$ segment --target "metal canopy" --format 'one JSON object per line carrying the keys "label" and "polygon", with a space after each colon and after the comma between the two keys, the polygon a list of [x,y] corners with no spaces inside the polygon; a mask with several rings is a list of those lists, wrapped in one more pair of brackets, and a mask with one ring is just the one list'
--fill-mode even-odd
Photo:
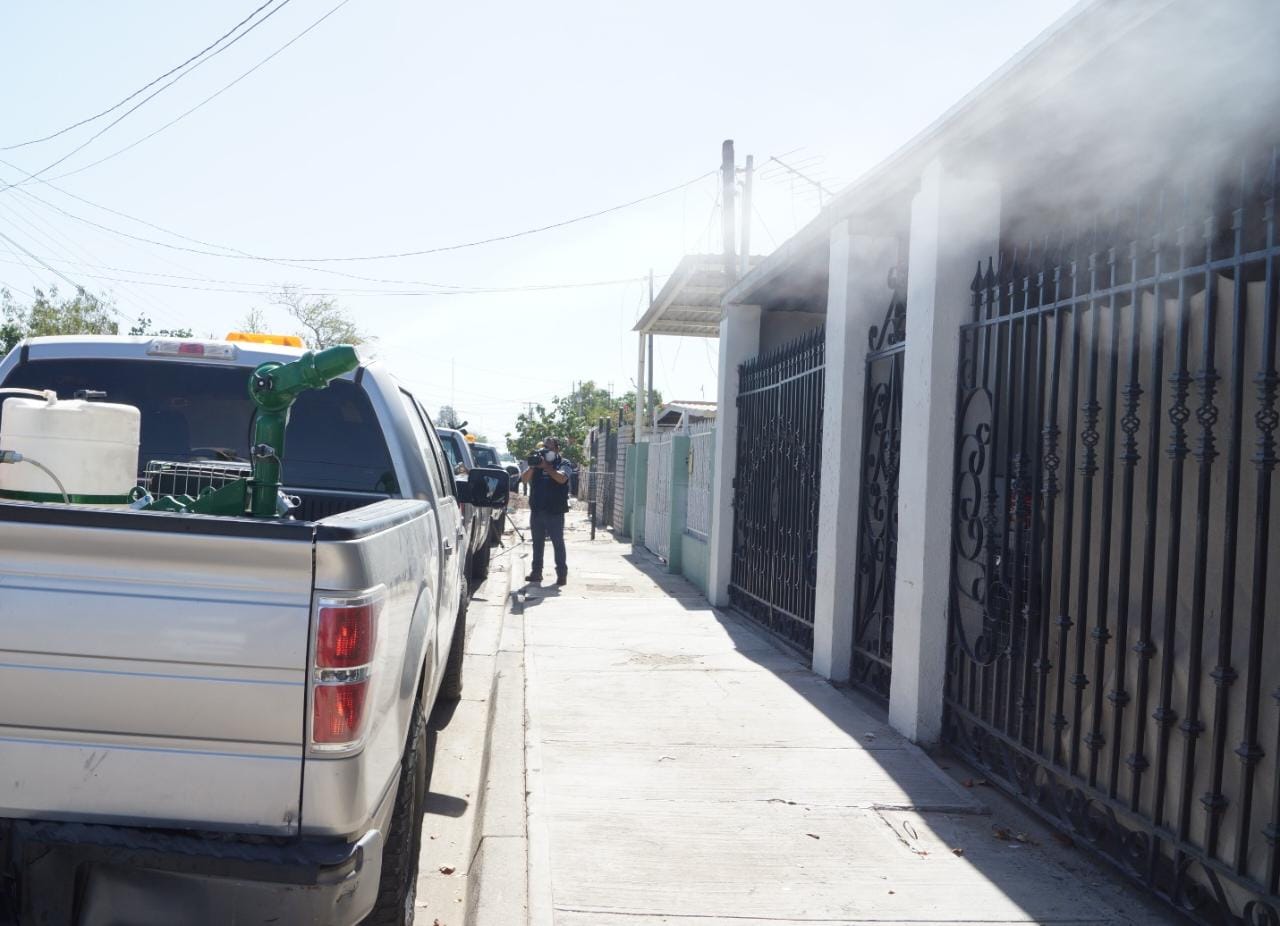
{"label": "metal canopy", "polygon": [[[718,337],[722,297],[731,282],[726,279],[723,255],[685,255],[655,298],[653,304],[632,329],[643,334],[703,337]],[[753,266],[763,258],[752,258],[750,262]]]}

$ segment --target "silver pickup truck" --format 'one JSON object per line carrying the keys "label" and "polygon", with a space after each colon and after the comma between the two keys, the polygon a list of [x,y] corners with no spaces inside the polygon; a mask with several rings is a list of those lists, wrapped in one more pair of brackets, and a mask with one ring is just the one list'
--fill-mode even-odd
{"label": "silver pickup truck", "polygon": [[[283,456],[285,491],[299,502],[290,519],[257,519],[0,501],[0,919],[55,926],[412,923],[423,800],[430,772],[426,720],[439,691],[458,695],[466,595],[465,546],[472,526],[462,523],[459,498],[482,508],[506,504],[506,475],[455,480],[423,406],[388,373],[372,363],[296,400]],[[140,477],[154,493],[189,488],[172,483],[243,476],[252,408],[245,388],[248,374],[261,362],[295,360],[301,351],[256,344],[135,338],[33,338],[0,361],[0,386],[52,389],[65,398],[86,389],[141,410]]]}

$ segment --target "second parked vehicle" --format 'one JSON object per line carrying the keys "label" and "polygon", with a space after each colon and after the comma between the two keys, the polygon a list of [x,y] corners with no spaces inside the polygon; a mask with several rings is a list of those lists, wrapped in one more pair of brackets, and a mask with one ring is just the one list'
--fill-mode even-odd
{"label": "second parked vehicle", "polygon": [[[462,505],[462,515],[468,539],[466,552],[467,574],[473,581],[480,582],[487,577],[491,557],[490,540],[491,533],[489,512],[470,505]],[[460,430],[438,427],[436,431],[448,461],[455,475],[464,476],[479,465],[474,459],[470,451],[471,445]]]}
{"label": "second parked vehicle", "polygon": [[[471,448],[473,459],[478,466],[502,469],[503,465],[499,451],[495,446],[478,442],[471,442]],[[489,526],[490,530],[489,539],[490,545],[497,545],[500,541],[503,533],[505,520],[505,508],[501,509],[489,509],[490,519]]]}

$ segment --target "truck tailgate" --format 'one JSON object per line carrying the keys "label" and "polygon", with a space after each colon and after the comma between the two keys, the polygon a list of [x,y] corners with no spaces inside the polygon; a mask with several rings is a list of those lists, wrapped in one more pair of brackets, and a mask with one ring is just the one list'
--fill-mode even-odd
{"label": "truck tailgate", "polygon": [[84,820],[280,834],[295,833],[299,818],[313,563],[312,530],[306,525],[266,525],[136,513],[79,512],[69,509],[14,516],[24,506],[4,505],[0,525],[0,816]]}

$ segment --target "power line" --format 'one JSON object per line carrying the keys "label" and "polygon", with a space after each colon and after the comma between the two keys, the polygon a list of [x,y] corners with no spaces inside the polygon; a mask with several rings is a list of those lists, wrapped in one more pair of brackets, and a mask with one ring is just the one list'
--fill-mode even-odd
{"label": "power line", "polygon": [[338,4],[282,46],[235,79],[197,104],[143,137],[93,162],[58,175],[51,179],[62,179],[77,174],[113,159],[163,132],[203,107],[250,76],[304,37],[347,4],[351,0],[342,0]]}
{"label": "power line", "polygon": [[[0,230],[0,239],[15,247],[37,263],[70,285],[77,291],[88,293],[88,289],[65,274],[45,262],[9,236]],[[103,307],[122,318],[126,317],[114,306],[104,302],[99,302]]]}
{"label": "power line", "polygon": [[753,204],[752,210],[758,220],[766,233],[770,238],[775,249],[777,248],[778,244],[777,240],[766,223],[762,214],[756,205]]}
{"label": "power line", "polygon": [[[153,223],[101,205],[56,186],[45,179],[28,174],[28,178],[37,180],[60,192],[86,204],[155,229],[171,236],[203,246],[191,247],[137,235],[107,226],[64,209],[25,190],[20,191],[68,217],[100,229],[132,240],[173,250],[227,259],[248,260],[278,264],[345,276],[370,282],[417,285],[434,285],[413,281],[397,281],[359,276],[328,268],[306,267],[310,263],[349,262],[404,258],[460,250],[532,235],[582,222],[653,200],[693,185],[717,173],[711,170],[689,181],[637,199],[556,223],[489,238],[417,251],[378,255],[308,258],[263,256],[229,246],[204,241],[176,232]],[[25,170],[1,159],[1,163],[26,175]],[[0,188],[0,192],[21,185],[27,181],[19,181]]]}
{"label": "power line", "polygon": [[[201,62],[184,72],[179,74],[167,83],[151,93],[121,115],[91,136],[85,141],[62,156],[34,173],[34,177],[45,173],[64,162],[85,148],[112,128],[166,89],[193,71],[197,67],[202,64],[231,47],[242,39],[276,13],[292,0],[281,0],[277,6],[256,22],[251,25],[228,43],[219,48]],[[58,176],[64,177],[100,163],[128,150],[132,147],[141,142],[136,142],[131,145],[95,162],[85,167],[80,168]],[[162,130],[179,120],[175,119],[157,132]],[[152,137],[156,132],[155,132],[141,140]],[[9,187],[0,188],[0,192],[2,192]],[[29,182],[29,180],[19,181],[23,183]],[[187,112],[192,112],[198,106]],[[180,115],[179,119],[184,118]],[[344,3],[349,0],[343,0]]]}
{"label": "power line", "polygon": [[394,259],[427,255],[458,250],[506,241],[564,227],[615,212],[665,196],[693,185],[716,173],[709,171],[689,181],[634,200],[566,220],[513,233],[457,244],[414,251],[352,257],[275,258],[286,262],[309,263],[341,262]]}
{"label": "power line", "polygon": [[[93,261],[97,258],[83,246],[78,244],[28,207],[21,205],[21,200],[14,199],[0,206],[0,212],[8,216],[11,226],[15,221],[22,224],[31,235],[44,239],[48,247],[67,256],[60,262],[74,266],[82,263],[83,258]],[[152,314],[174,321],[167,308],[151,296],[130,288],[126,291],[135,305],[135,311],[149,310]],[[61,239],[65,244],[60,246],[54,237]],[[24,216],[17,211],[21,206]],[[52,258],[45,258],[50,261],[59,262]],[[82,259],[76,259],[78,253]]]}
{"label": "power line", "polygon": [[[212,43],[170,70],[162,74],[110,107],[94,115],[87,117],[49,134],[22,142],[0,147],[0,151],[9,151],[52,140],[111,113],[123,106],[158,83],[202,58],[243,27],[276,0],[266,0],[246,17]],[[190,73],[195,67],[185,72]],[[210,55],[206,61],[214,57]]]}
{"label": "power line", "polygon": [[0,279],[0,292],[10,293],[15,292],[26,297],[34,302],[36,298],[33,293],[8,283]]}
{"label": "power line", "polygon": [[[93,202],[55,185],[42,178],[35,178],[49,187],[70,197],[102,210],[156,229],[172,236],[211,248],[221,248],[232,253],[179,246],[171,243],[133,234],[95,221],[67,210],[16,185],[17,192],[69,218],[110,234],[132,241],[187,253],[231,259],[237,258],[255,260],[274,264],[294,271],[304,269],[359,281],[391,285],[423,286],[448,288],[448,284],[437,284],[425,281],[389,279],[356,274],[331,268],[313,267],[271,258],[263,258],[222,245],[202,241],[165,228],[150,222]],[[0,164],[13,167],[9,162],[0,160]]]}
{"label": "power line", "polygon": [[[539,284],[528,284],[505,287],[462,287],[407,290],[296,287],[302,294],[312,296],[379,296],[412,297],[503,294],[590,288],[629,284],[643,281],[647,277],[631,277],[609,280]],[[279,291],[281,284],[257,283],[232,280],[223,280],[120,268],[65,259],[47,258],[51,261],[72,264],[83,267],[104,269],[111,272],[141,275],[192,282],[216,284],[212,286],[196,286],[87,273],[80,274],[87,279],[166,288],[254,295],[273,295]]]}

